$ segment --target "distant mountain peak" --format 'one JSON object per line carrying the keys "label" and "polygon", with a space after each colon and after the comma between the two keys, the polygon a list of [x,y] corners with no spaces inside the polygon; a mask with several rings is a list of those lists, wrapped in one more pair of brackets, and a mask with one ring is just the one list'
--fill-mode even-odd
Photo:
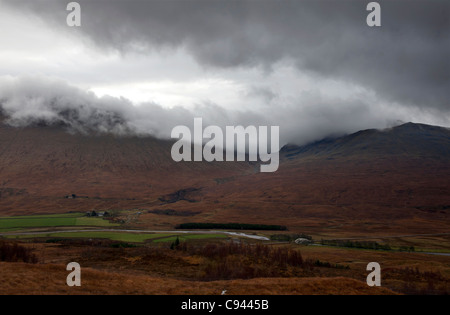
{"label": "distant mountain peak", "polygon": [[362,130],[352,134],[332,139],[327,138],[316,142],[301,146],[289,145],[284,147],[281,152],[289,159],[305,157],[321,157],[325,158],[386,156],[421,157],[450,158],[450,129],[443,127],[436,126],[418,123],[409,122],[398,126],[381,130],[373,129]]}
{"label": "distant mountain peak", "polygon": [[394,127],[393,129],[414,129],[431,128],[439,128],[438,126],[434,126],[421,123],[408,122]]}

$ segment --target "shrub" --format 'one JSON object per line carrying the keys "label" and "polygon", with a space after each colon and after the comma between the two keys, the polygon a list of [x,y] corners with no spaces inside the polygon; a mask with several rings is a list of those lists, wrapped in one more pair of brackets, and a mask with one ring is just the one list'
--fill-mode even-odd
{"label": "shrub", "polygon": [[16,243],[11,244],[4,242],[0,242],[0,261],[13,262],[38,263],[37,257],[33,254],[31,249],[21,246]]}
{"label": "shrub", "polygon": [[263,277],[286,276],[292,268],[311,268],[304,263],[301,253],[297,250],[282,247],[276,248],[261,244],[252,245],[239,243],[223,243],[219,244],[208,244],[196,247],[186,246],[180,249],[188,252],[192,255],[197,255],[207,258],[208,262],[203,267],[203,280],[235,279],[233,278],[246,279],[257,277]]}

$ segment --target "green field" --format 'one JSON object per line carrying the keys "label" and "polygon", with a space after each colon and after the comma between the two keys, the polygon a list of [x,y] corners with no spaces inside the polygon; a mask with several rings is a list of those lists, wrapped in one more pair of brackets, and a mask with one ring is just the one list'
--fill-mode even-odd
{"label": "green field", "polygon": [[0,226],[0,233],[7,232],[11,232],[18,231],[21,229],[19,228],[1,228]]}
{"label": "green field", "polygon": [[52,215],[30,216],[4,217],[0,218],[0,231],[4,231],[12,229],[40,227],[51,227],[74,226],[98,226],[103,227],[112,226],[116,226],[119,224],[113,224],[99,217],[87,217],[80,213],[67,213],[69,214]]}
{"label": "green field", "polygon": [[[68,233],[56,233],[45,235],[45,237],[64,238],[73,238],[108,239],[116,241],[127,242],[131,242],[140,243],[150,239],[169,236],[171,234],[148,234],[117,232],[72,232]],[[35,237],[43,237],[43,235],[38,235]]]}
{"label": "green field", "polygon": [[36,215],[18,216],[0,217],[0,220],[5,219],[27,219],[46,218],[75,218],[84,216],[84,213],[76,212],[72,212],[74,213],[54,214]]}
{"label": "green field", "polygon": [[6,235],[3,237],[10,238],[24,239],[35,238],[78,238],[101,239],[108,239],[116,241],[125,242],[141,243],[150,240],[157,243],[166,242],[171,242],[175,241],[178,235],[180,241],[185,241],[195,239],[225,238],[228,236],[221,234],[201,234],[183,235],[179,235],[164,233],[155,233],[151,234],[147,233],[137,233],[121,232],[87,231],[85,232],[78,232],[56,233],[40,234],[18,235]]}
{"label": "green field", "polygon": [[[150,240],[158,243],[175,241],[178,235],[180,241],[195,239],[228,238],[222,234],[183,234],[179,235],[176,233],[143,233],[121,232],[112,230],[110,231],[101,231],[63,232],[58,232],[52,233],[51,231],[40,234],[10,235],[4,235],[5,238],[27,239],[34,238],[85,238],[108,239],[116,241],[126,242],[141,243]],[[109,221],[99,217],[87,217],[82,213],[69,213],[65,214],[45,215],[20,216],[10,217],[0,217],[0,233],[9,232],[24,232],[28,229],[35,228],[76,227],[86,226],[105,227],[112,227],[120,225],[110,223]]]}

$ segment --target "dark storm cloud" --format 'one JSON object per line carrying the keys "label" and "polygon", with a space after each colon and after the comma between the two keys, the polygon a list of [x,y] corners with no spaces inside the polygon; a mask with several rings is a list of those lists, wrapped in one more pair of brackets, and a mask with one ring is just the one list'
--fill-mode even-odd
{"label": "dark storm cloud", "polygon": [[[438,109],[448,114],[450,109],[449,98],[450,74],[450,4],[447,0],[437,1],[379,1],[382,9],[382,28],[371,28],[366,25],[366,6],[369,1],[330,1],[218,0],[150,1],[80,0],[82,11],[82,28],[69,30],[81,32],[100,47],[107,49],[117,49],[125,53],[129,51],[146,51],[155,49],[185,47],[201,65],[224,68],[262,66],[269,70],[273,64],[283,58],[292,58],[299,69],[315,75],[356,83],[374,90],[379,98],[417,107]],[[12,6],[38,15],[63,29],[67,13],[64,9],[68,1],[23,0],[5,1]]]}

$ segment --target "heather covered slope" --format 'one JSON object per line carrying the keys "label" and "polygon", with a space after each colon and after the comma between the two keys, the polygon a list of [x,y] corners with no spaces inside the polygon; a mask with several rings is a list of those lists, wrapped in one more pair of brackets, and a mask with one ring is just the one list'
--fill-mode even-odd
{"label": "heather covered slope", "polygon": [[260,278],[244,280],[214,281],[210,282],[190,281],[144,276],[131,275],[87,269],[83,270],[83,283],[81,287],[70,288],[64,283],[67,273],[64,265],[29,265],[17,263],[6,263],[0,262],[0,279],[3,284],[0,290],[0,295],[30,294],[45,295],[53,294],[82,295],[86,294],[131,295],[218,295],[226,288],[229,295],[320,295],[389,295],[397,294],[387,288],[368,287],[364,282],[342,277],[326,278]]}
{"label": "heather covered slope", "polygon": [[[337,234],[346,235],[397,235],[448,232],[450,224],[450,131],[445,128],[410,123],[386,130],[367,130],[339,138],[325,140],[301,147],[289,146],[282,149],[282,161],[279,171],[273,174],[257,174],[244,178],[239,182],[241,194],[234,194],[234,204],[241,209],[245,208],[248,216],[257,217],[271,217],[278,224],[285,224],[291,229],[303,231],[326,231],[327,235]],[[232,183],[228,183],[227,194],[233,194]],[[231,211],[234,215],[238,216],[237,210]],[[246,203],[249,199],[254,204]]]}
{"label": "heather covered slope", "polygon": [[[215,184],[215,178],[242,175],[254,172],[254,167],[246,163],[177,163],[172,160],[170,153],[173,142],[147,137],[100,134],[91,135],[67,132],[62,126],[37,126],[22,128],[16,128],[0,123],[0,212],[9,212],[44,211],[85,210],[95,206],[123,208],[135,206],[135,200],[156,199],[162,195],[186,188],[198,188]],[[75,194],[78,200],[67,205],[63,200],[65,196]]]}
{"label": "heather covered slope", "polygon": [[[202,162],[173,162],[170,156],[171,142],[148,137],[69,133],[62,126],[40,126],[16,128],[2,124],[0,130],[0,215],[19,215],[39,213],[64,213],[70,211],[142,209],[138,227],[146,228],[171,229],[177,224],[189,222],[240,223],[285,225],[290,230],[322,235],[362,235],[371,234],[386,235],[438,233],[447,232],[450,225],[450,196],[449,129],[416,124],[407,124],[386,130],[367,130],[332,140],[328,139],[302,147],[289,146],[282,149],[280,169],[274,173],[258,173],[258,166],[247,163],[227,162],[210,163]],[[169,216],[164,213],[194,213],[195,216]],[[64,198],[76,194],[76,199]]]}

